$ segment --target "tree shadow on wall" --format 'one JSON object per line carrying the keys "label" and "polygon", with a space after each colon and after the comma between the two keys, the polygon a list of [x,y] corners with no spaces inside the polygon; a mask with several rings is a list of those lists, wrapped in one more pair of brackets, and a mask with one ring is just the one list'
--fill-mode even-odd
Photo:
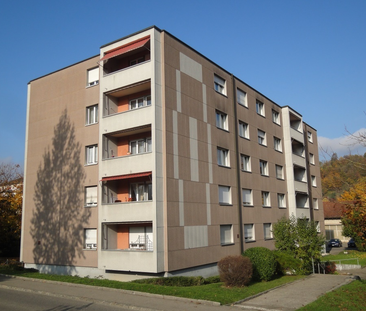
{"label": "tree shadow on wall", "polygon": [[90,217],[90,210],[84,207],[83,197],[79,194],[84,193],[83,185],[85,178],[84,168],[80,161],[81,144],[75,140],[75,129],[65,110],[54,129],[54,136],[52,140],[52,150],[46,150],[37,172],[34,197],[35,207],[31,221],[31,234],[34,244],[33,252],[34,262],[38,264],[61,265],[70,266],[66,272],[71,273],[77,257],[83,257],[83,231]]}

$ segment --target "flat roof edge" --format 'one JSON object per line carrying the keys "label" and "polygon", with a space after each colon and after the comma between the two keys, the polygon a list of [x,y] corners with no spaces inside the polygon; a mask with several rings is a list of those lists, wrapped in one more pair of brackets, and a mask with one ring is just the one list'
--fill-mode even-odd
{"label": "flat roof edge", "polygon": [[37,80],[53,74],[66,69],[72,67],[81,63],[100,56],[100,54],[98,54],[93,56],[77,62],[67,66],[51,72],[47,74],[41,76],[31,80],[28,82],[28,86],[31,82],[33,82]]}

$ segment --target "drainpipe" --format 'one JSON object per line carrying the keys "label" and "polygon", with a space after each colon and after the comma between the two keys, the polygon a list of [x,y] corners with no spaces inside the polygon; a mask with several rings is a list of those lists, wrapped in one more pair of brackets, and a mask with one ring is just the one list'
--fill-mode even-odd
{"label": "drainpipe", "polygon": [[241,255],[244,251],[244,235],[243,230],[242,207],[241,189],[240,174],[240,157],[238,137],[238,126],[237,107],[236,86],[235,79],[233,75],[231,75],[233,87],[233,98],[234,116],[235,124],[234,128],[235,140],[235,149],[237,173],[238,205],[238,213],[239,227],[240,249],[240,253]]}

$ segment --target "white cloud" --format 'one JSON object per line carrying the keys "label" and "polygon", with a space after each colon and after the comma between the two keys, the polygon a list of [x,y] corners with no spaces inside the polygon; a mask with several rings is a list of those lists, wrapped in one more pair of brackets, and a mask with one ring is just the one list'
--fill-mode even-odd
{"label": "white cloud", "polygon": [[366,129],[362,128],[352,134],[336,138],[331,138],[323,137],[319,136],[318,138],[319,154],[320,160],[329,159],[333,153],[337,153],[338,157],[339,157],[351,154],[353,155],[356,154],[363,155],[366,151],[366,147],[359,144],[353,139],[351,137],[352,135],[356,136],[360,133],[365,133]]}

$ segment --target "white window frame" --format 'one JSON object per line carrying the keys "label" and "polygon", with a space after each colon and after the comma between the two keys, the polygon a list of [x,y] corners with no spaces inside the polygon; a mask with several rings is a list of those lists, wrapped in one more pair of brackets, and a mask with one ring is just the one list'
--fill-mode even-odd
{"label": "white window frame", "polygon": [[86,152],[85,150],[86,157],[85,155],[86,161],[86,165],[93,165],[98,163],[98,145],[92,145],[90,146],[86,146]]}
{"label": "white window frame", "polygon": [[98,190],[97,186],[87,186],[89,187],[85,187],[85,206],[89,207],[92,206],[97,206],[97,190]]}
{"label": "white window frame", "polygon": [[310,164],[315,165],[315,159],[314,155],[315,154],[309,153],[309,160]]}
{"label": "white window frame", "polygon": [[145,96],[144,96],[130,100],[129,103],[129,110],[133,110],[149,106],[151,106],[151,95],[147,95]]}
{"label": "white window frame", "polygon": [[220,241],[221,245],[227,245],[232,244],[234,243],[233,236],[233,226],[231,225],[220,225]]}
{"label": "white window frame", "polygon": [[[152,201],[152,183],[150,182],[138,182],[134,183],[130,183],[130,192],[129,196],[131,200],[132,200],[135,195],[135,200],[133,200],[134,202],[151,201]],[[142,191],[143,193],[140,192]]]}
{"label": "white window frame", "polygon": [[219,198],[219,204],[222,205],[231,205],[232,203],[231,188],[230,186],[226,186],[220,185],[218,186]]}
{"label": "white window frame", "polygon": [[98,85],[99,81],[99,67],[95,67],[87,70],[87,87],[92,87],[90,86]]}
{"label": "white window frame", "polygon": [[277,165],[275,165],[276,173],[276,178],[279,179],[283,180],[284,178],[284,171],[283,166],[275,164]]}
{"label": "white window frame", "polygon": [[263,146],[266,146],[267,145],[266,138],[266,133],[263,131],[259,129],[258,130],[258,143]]}
{"label": "white window frame", "polygon": [[265,114],[264,103],[260,102],[262,101],[257,100],[256,103],[256,110],[257,114],[262,116],[265,117]]}
{"label": "white window frame", "polygon": [[307,133],[308,139],[309,142],[312,143],[313,143],[313,137],[312,132],[308,131]]}
{"label": "white window frame", "polygon": [[96,250],[97,248],[97,229],[93,228],[87,228],[85,229],[84,230],[84,249]]}
{"label": "white window frame", "polygon": [[217,162],[219,166],[221,166],[230,167],[229,150],[223,148],[217,147]]}
{"label": "white window frame", "polygon": [[311,182],[313,187],[317,187],[316,176],[312,175],[311,176]]}
{"label": "white window frame", "polygon": [[253,224],[244,224],[244,234],[245,242],[250,242],[255,241],[255,225]]}
{"label": "white window frame", "polygon": [[251,157],[247,155],[242,154],[240,155],[241,161],[241,170],[244,171],[251,172]]}
{"label": "white window frame", "polygon": [[278,125],[282,124],[280,122],[280,113],[278,111],[274,110],[272,110],[272,119],[273,123],[277,124]]}
{"label": "white window frame", "polygon": [[239,136],[244,138],[246,139],[250,139],[249,132],[249,125],[247,123],[240,121],[238,122],[239,130]]}
{"label": "white window frame", "polygon": [[268,176],[268,162],[264,160],[259,160],[260,168],[260,174],[263,176]]}
{"label": "white window frame", "polygon": [[265,240],[268,240],[273,239],[272,224],[273,223],[263,223],[264,237]]}
{"label": "white window frame", "polygon": [[222,78],[219,76],[215,74],[214,77],[214,87],[215,91],[221,94],[226,95],[226,81]]}
{"label": "white window frame", "polygon": [[320,226],[320,222],[319,221],[315,221],[315,222],[317,233],[320,233],[321,231]]}
{"label": "white window frame", "polygon": [[227,114],[224,113],[217,110],[216,111],[216,127],[224,130],[228,131],[228,121]]}
{"label": "white window frame", "polygon": [[277,195],[278,207],[281,208],[286,208],[286,199],[285,194],[281,193],[278,193]]}
{"label": "white window frame", "polygon": [[244,189],[243,187],[242,192],[242,200],[243,206],[253,206],[253,191],[250,189]]}
{"label": "white window frame", "polygon": [[242,91],[241,89],[237,88],[237,102],[240,106],[241,105],[245,107],[248,107],[247,100],[247,96],[246,92]]}
{"label": "white window frame", "polygon": [[282,152],[282,142],[280,138],[274,136],[274,149],[277,151]]}
{"label": "white window frame", "polygon": [[132,66],[145,62],[145,57],[140,57],[135,59],[134,59],[130,61],[130,66]]}
{"label": "white window frame", "polygon": [[86,108],[86,125],[90,125],[98,123],[98,105],[94,105]]}
{"label": "white window frame", "polygon": [[270,196],[270,192],[266,191],[262,191],[261,193],[262,205],[264,207],[270,207],[271,205]]}
{"label": "white window frame", "polygon": [[316,211],[317,210],[319,209],[318,200],[317,198],[313,198],[313,207]]}
{"label": "white window frame", "polygon": [[[133,140],[132,139],[129,143],[129,150],[130,154],[141,154],[151,152],[151,144],[152,142],[151,137],[148,137],[139,139]],[[141,145],[143,150],[140,149],[140,147]]]}

